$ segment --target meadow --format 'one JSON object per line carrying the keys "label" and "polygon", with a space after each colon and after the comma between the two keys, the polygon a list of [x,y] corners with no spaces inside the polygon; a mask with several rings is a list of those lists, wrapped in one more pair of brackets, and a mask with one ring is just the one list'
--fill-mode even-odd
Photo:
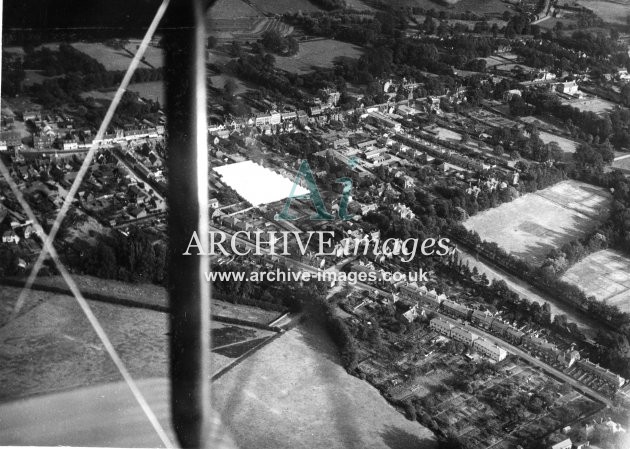
{"label": "meadow", "polygon": [[360,47],[347,43],[329,39],[319,39],[300,43],[300,50],[295,56],[289,57],[276,56],[276,67],[294,73],[306,73],[310,72],[316,67],[324,67],[328,68],[333,67],[335,60],[342,57],[351,58],[359,58],[363,52]]}
{"label": "meadow", "polygon": [[606,190],[576,181],[564,181],[546,189],[530,194],[525,195],[513,201],[477,214],[463,223],[466,228],[477,232],[483,240],[492,241],[508,252],[537,265],[541,264],[551,249],[560,247],[565,243],[581,236],[596,226],[601,218],[605,216],[610,204],[610,198]]}

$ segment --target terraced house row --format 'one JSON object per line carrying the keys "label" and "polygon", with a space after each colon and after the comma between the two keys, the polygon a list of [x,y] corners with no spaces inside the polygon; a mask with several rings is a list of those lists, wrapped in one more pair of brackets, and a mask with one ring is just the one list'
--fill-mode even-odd
{"label": "terraced house row", "polygon": [[[453,318],[472,323],[475,327],[487,331],[513,345],[520,346],[534,356],[551,365],[560,364],[565,371],[570,368],[579,369],[579,373],[588,373],[608,388],[615,390],[626,384],[626,379],[614,373],[609,370],[580,357],[579,352],[571,349],[565,351],[560,349],[555,345],[535,335],[524,333],[487,311],[475,310],[451,300],[443,294],[439,294],[434,290],[428,290],[425,285],[419,286],[414,283],[407,283],[399,287],[400,298],[414,303],[422,303]],[[430,328],[442,334],[468,345],[472,345],[474,349],[494,360],[499,361],[505,359],[504,349],[498,350],[492,342],[485,340],[473,332],[468,325],[456,326],[447,321],[440,318],[434,318],[430,324]]]}

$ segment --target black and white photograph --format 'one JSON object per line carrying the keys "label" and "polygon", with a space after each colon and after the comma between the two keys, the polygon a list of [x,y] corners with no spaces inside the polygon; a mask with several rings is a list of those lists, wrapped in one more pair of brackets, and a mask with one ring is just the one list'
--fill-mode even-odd
{"label": "black and white photograph", "polygon": [[0,448],[418,449],[630,449],[630,0],[1,0],[0,141]]}

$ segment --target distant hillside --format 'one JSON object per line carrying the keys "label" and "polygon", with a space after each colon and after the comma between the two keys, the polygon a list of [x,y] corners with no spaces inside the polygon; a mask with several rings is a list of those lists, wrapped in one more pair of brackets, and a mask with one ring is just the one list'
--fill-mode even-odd
{"label": "distant hillside", "polygon": [[88,0],[6,0],[4,4],[4,28],[34,28],[38,29],[55,28],[100,27],[134,27],[145,26],[149,24],[153,14],[161,2],[160,0]]}

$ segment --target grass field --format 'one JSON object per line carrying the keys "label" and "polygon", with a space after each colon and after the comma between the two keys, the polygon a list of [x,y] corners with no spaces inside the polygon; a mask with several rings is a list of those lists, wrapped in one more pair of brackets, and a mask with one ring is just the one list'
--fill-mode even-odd
{"label": "grass field", "polygon": [[[21,397],[120,380],[120,376],[105,350],[73,297],[38,291],[31,292],[29,301],[20,316],[7,323],[7,319],[20,292],[18,288],[4,287],[0,290],[0,324],[5,323],[0,329],[0,402]],[[88,302],[134,379],[168,376],[168,315],[164,313],[97,302]],[[274,335],[274,332],[212,321],[213,350],[211,356],[212,372],[216,373],[248,350]],[[256,312],[250,312],[249,317],[253,317]],[[119,288],[115,283],[113,289]]]}
{"label": "grass field", "polygon": [[597,114],[609,111],[615,107],[615,104],[601,98],[597,97],[590,96],[584,99],[568,100],[563,100],[563,104],[568,104],[580,110],[581,111],[585,111],[597,113]]}
{"label": "grass field", "polygon": [[251,3],[261,10],[269,13],[281,15],[285,13],[296,13],[300,11],[304,13],[315,12],[322,10],[307,0],[252,0]]}
{"label": "grass field", "polygon": [[290,448],[296,449],[327,448],[331,449],[362,448],[405,449],[414,447],[425,449],[436,448],[434,434],[417,423],[409,421],[400,413],[387,404],[379,392],[366,382],[348,375],[339,363],[336,349],[325,334],[313,326],[304,325],[291,330],[239,364],[214,383],[213,403],[232,433],[238,447],[263,449]]}
{"label": "grass field", "polygon": [[[0,328],[0,353],[2,360],[0,364],[0,400],[27,396],[100,383],[120,380],[120,376],[73,297],[33,291],[27,312]],[[144,378],[167,375],[167,315],[162,313],[121,307],[107,304],[90,302],[91,307],[132,375],[136,378]],[[0,290],[1,312],[5,317],[19,293],[19,289],[4,287]]]}
{"label": "grass field", "polygon": [[626,19],[630,13],[630,2],[626,1],[614,1],[616,2],[599,0],[577,0],[578,4],[592,10],[607,23],[626,24]]}
{"label": "grass field", "polygon": [[234,19],[246,17],[258,17],[262,14],[242,0],[217,0],[215,4],[209,9],[209,16],[213,19]]}
{"label": "grass field", "polygon": [[437,11],[449,11],[461,13],[468,11],[481,15],[488,14],[494,14],[499,15],[506,11],[515,12],[509,5],[499,0],[473,0],[449,1],[450,5],[446,5],[442,2],[431,0],[392,0],[390,3],[397,6],[408,6],[422,8],[426,10],[434,9]]}
{"label": "grass field", "polygon": [[562,280],[575,284],[589,296],[593,295],[600,301],[605,301],[610,305],[618,306],[623,312],[630,312],[630,260],[621,253],[610,250],[602,250],[590,255],[570,268],[564,275]]}
{"label": "grass field", "polygon": [[72,46],[96,60],[104,66],[106,70],[117,71],[122,71],[127,69],[131,61],[131,56],[126,52],[122,50],[117,50],[100,43],[94,43],[78,42],[72,44]]}
{"label": "grass field", "polygon": [[[103,294],[114,297],[139,302],[150,305],[168,307],[168,297],[165,288],[152,284],[134,284],[111,280],[106,280],[84,275],[72,275],[82,292]],[[280,312],[269,311],[246,305],[228,303],[223,301],[213,300],[212,305],[214,315],[244,320],[264,324],[268,324],[280,316]],[[38,277],[36,284],[66,288],[66,284],[60,276]],[[35,298],[44,293],[36,291],[32,291],[29,298]]]}
{"label": "grass field", "polygon": [[453,142],[460,142],[462,138],[461,134],[445,128],[438,127],[437,130],[439,139],[445,140]]}
{"label": "grass field", "polygon": [[155,81],[151,82],[138,83],[130,84],[127,90],[138,93],[140,97],[154,101],[158,101],[161,105],[165,105],[165,89],[164,82],[160,81]]}
{"label": "grass field", "polygon": [[575,141],[567,139],[566,138],[543,131],[540,131],[539,134],[540,139],[545,143],[555,142],[558,143],[563,152],[568,153],[574,153],[578,145]]}
{"label": "grass field", "polygon": [[[164,63],[164,53],[162,49],[151,45],[145,50],[144,57],[145,65],[141,64],[140,67],[144,67],[149,66],[149,67],[158,68],[163,67]],[[126,49],[135,55],[137,49],[141,42],[141,39],[130,39]]]}
{"label": "grass field", "polygon": [[538,117],[534,116],[525,116],[520,118],[521,123],[522,122],[535,124],[539,129],[545,129],[551,132],[556,133],[562,132],[562,130],[552,123]]}
{"label": "grass field", "polygon": [[63,76],[55,77],[48,77],[43,75],[40,70],[25,70],[25,78],[23,82],[25,86],[30,86],[34,84],[40,84],[47,80],[55,78],[59,78]]}
{"label": "grass field", "polygon": [[617,169],[625,173],[630,173],[630,157],[625,157],[627,158],[619,159],[615,160],[612,165],[612,169]]}
{"label": "grass field", "polygon": [[360,0],[346,0],[346,4],[348,9],[352,9],[358,11],[374,11],[374,9],[366,4]]}
{"label": "grass field", "polygon": [[347,43],[334,40],[324,39],[300,43],[300,49],[297,55],[289,57],[276,56],[276,67],[289,72],[298,73],[307,73],[313,70],[314,67],[333,67],[335,60],[340,57],[355,58],[360,57],[363,51],[360,47]]}
{"label": "grass field", "polygon": [[477,214],[464,222],[465,227],[478,232],[482,240],[493,241],[508,252],[536,264],[540,264],[551,249],[556,248],[592,229],[605,214],[610,204],[610,199],[606,190],[573,180],[563,182],[533,194],[529,194],[493,209]]}
{"label": "grass field", "polygon": [[246,85],[242,81],[235,77],[225,74],[218,75],[214,75],[210,77],[211,82],[213,87],[215,87],[219,89],[223,89],[228,79],[232,79],[236,84],[237,87],[234,93],[237,95],[246,92],[248,89]]}

